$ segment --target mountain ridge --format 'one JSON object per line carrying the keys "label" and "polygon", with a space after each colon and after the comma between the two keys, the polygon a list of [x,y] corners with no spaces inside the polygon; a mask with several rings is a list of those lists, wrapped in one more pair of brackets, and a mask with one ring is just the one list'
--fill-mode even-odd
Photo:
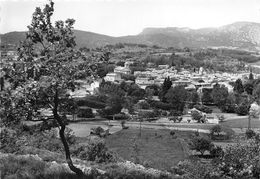
{"label": "mountain ridge", "polygon": [[[96,33],[87,31],[79,30],[74,30],[78,47],[82,47],[85,46],[90,48],[104,46],[109,44],[124,43],[139,43],[149,45],[156,45],[164,47],[176,47],[181,48],[186,47],[197,48],[218,47],[223,46],[242,49],[251,50],[255,50],[260,51],[260,23],[243,21],[239,21],[241,22],[237,22],[219,27],[210,27],[206,28],[194,29],[187,27],[168,27],[162,28],[150,27],[146,28],[140,33],[136,35],[132,35],[116,37]],[[2,44],[10,43],[13,44],[18,44],[19,41],[25,39],[25,31],[20,32],[18,31],[14,31],[4,34],[0,34]]]}

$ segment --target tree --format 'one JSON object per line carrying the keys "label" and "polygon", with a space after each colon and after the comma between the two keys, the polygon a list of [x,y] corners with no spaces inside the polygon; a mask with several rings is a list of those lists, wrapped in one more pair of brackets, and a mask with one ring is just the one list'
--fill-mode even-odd
{"label": "tree", "polygon": [[204,155],[205,151],[209,151],[212,147],[213,145],[210,139],[203,137],[197,136],[199,137],[193,137],[191,140],[191,144],[190,142],[189,147],[191,150],[195,150],[201,153],[201,155]]}
{"label": "tree", "polygon": [[203,117],[202,113],[196,110],[195,110],[191,112],[192,119],[198,122],[199,124],[201,122]]}
{"label": "tree", "polygon": [[122,101],[123,101],[121,97],[118,95],[110,95],[107,99],[106,103],[106,107],[105,108],[98,111],[99,112],[101,116],[106,117],[110,119],[112,115],[113,119],[114,117],[114,115],[120,113],[122,109],[123,105],[122,107]]}
{"label": "tree", "polygon": [[254,77],[251,71],[249,75],[249,80],[254,80]]}
{"label": "tree", "polygon": [[250,81],[249,81],[244,85],[244,89],[248,95],[252,95],[253,93],[254,87],[252,82]]}
{"label": "tree", "polygon": [[186,102],[187,94],[187,92],[183,86],[176,86],[173,88],[169,89],[165,96],[165,97],[170,104],[171,104],[173,109],[178,111],[183,112]]}
{"label": "tree", "polygon": [[201,100],[203,103],[204,104],[212,104],[214,102],[212,96],[212,90],[210,89],[203,89],[202,91],[202,95]]}
{"label": "tree", "polygon": [[219,84],[215,84],[213,87],[212,96],[214,102],[218,107],[222,109],[225,106],[227,97],[229,96],[228,90],[224,85],[220,86]]}
{"label": "tree", "polygon": [[234,89],[233,87],[234,92],[238,93],[239,94],[243,93],[244,91],[244,87],[242,83],[242,80],[241,79],[237,79],[235,82]]}
{"label": "tree", "polygon": [[166,77],[163,84],[162,85],[160,93],[159,91],[159,96],[162,102],[166,102],[166,97],[165,96],[169,89],[171,88],[172,84],[172,83],[169,77],[167,79]]}
{"label": "tree", "polygon": [[197,92],[195,91],[191,91],[193,92],[188,92],[188,98],[189,104],[189,108],[191,108],[195,105],[199,103],[199,96]]}
{"label": "tree", "polygon": [[[98,62],[92,60],[83,59],[80,53],[75,48],[76,44],[73,32],[73,26],[75,22],[72,18],[65,21],[58,21],[53,25],[51,18],[54,12],[54,4],[51,0],[50,3],[45,5],[44,9],[37,7],[34,13],[33,13],[31,25],[28,26],[28,32],[25,41],[23,41],[18,49],[20,63],[27,67],[23,69],[14,68],[12,72],[10,92],[5,94],[10,95],[10,99],[14,98],[22,103],[18,105],[17,101],[10,101],[17,106],[17,109],[19,109],[27,107],[28,111],[36,111],[40,108],[50,108],[52,112],[54,119],[58,125],[59,135],[65,151],[66,160],[70,169],[78,175],[83,175],[83,172],[75,166],[72,161],[68,143],[64,134],[66,128],[65,115],[68,110],[68,104],[71,99],[70,95],[67,93],[69,89],[74,90],[76,85],[75,82],[79,77],[78,73],[83,73],[91,77],[95,76]],[[44,72],[37,78],[28,78],[26,70],[34,66],[38,67]]]}

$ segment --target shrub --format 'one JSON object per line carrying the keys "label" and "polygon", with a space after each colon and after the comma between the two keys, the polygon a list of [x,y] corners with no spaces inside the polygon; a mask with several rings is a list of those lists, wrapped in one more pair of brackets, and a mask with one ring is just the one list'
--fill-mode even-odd
{"label": "shrub", "polygon": [[86,106],[90,108],[94,108],[101,109],[105,107],[105,103],[101,101],[99,101],[96,99],[81,99],[77,101],[77,105],[80,106]]}
{"label": "shrub", "polygon": [[1,152],[10,153],[11,153],[15,152],[19,150],[19,145],[18,147],[17,142],[18,136],[16,131],[6,128],[3,128],[0,132],[0,144],[1,144],[0,146]]}
{"label": "shrub", "polygon": [[205,113],[212,113],[212,109],[207,106],[203,105],[198,105],[198,104],[194,106],[195,109],[196,107],[196,109]]}
{"label": "shrub", "polygon": [[216,173],[214,167],[209,163],[205,164],[201,162],[198,160],[185,160],[180,162],[179,162],[177,166],[176,166],[172,169],[175,174],[179,175],[181,179],[220,179],[227,179],[222,177]]}
{"label": "shrub", "polygon": [[203,137],[197,136],[199,137],[194,137],[192,138],[190,144],[189,142],[189,147],[191,150],[195,150],[201,153],[201,156],[202,154],[203,156],[205,151],[209,151],[211,148],[213,144],[212,143],[210,139]]}
{"label": "shrub", "polygon": [[93,112],[91,108],[80,108],[77,114],[78,117],[87,118],[93,118],[94,117]]}
{"label": "shrub", "polygon": [[223,150],[220,146],[212,146],[209,151],[211,156],[215,157],[219,157],[223,155],[224,151]]}
{"label": "shrub", "polygon": [[32,135],[27,135],[26,141],[27,140],[29,146],[36,147],[36,148],[45,149],[51,151],[57,152],[61,152],[64,150],[61,142],[57,135],[57,131],[54,129],[52,129],[52,130],[40,132],[39,133],[35,133]]}
{"label": "shrub", "polygon": [[116,120],[128,120],[129,118],[129,116],[123,113],[118,113],[120,114],[115,114],[113,118]]}
{"label": "shrub", "polygon": [[72,153],[73,155],[78,157],[83,160],[94,161],[99,163],[106,162],[112,162],[116,161],[116,159],[115,155],[110,152],[105,145],[105,141],[99,138],[93,138],[88,140],[87,145],[80,145],[73,149],[72,148]]}
{"label": "shrub", "polygon": [[217,117],[219,121],[219,122],[223,122],[225,119],[224,115],[217,115]]}
{"label": "shrub", "polygon": [[223,176],[227,176],[231,178],[259,178],[260,174],[260,147],[259,143],[255,140],[250,140],[245,143],[240,143],[226,147],[223,156],[220,157],[217,164],[217,169],[221,172]]}
{"label": "shrub", "polygon": [[99,126],[95,128],[91,128],[91,130],[90,134],[95,134],[93,135],[102,136],[100,135],[106,131],[101,127]]}
{"label": "shrub", "polygon": [[243,103],[239,105],[236,107],[236,113],[239,115],[247,115],[249,111],[249,106]]}
{"label": "shrub", "polygon": [[214,125],[210,130],[210,135],[212,140],[227,140],[231,138],[234,133],[234,132],[231,128],[222,126],[220,125]]}
{"label": "shrub", "polygon": [[246,130],[246,134],[245,132],[247,138],[250,139],[256,136],[256,132],[254,131],[255,130],[250,129]]}
{"label": "shrub", "polygon": [[45,162],[35,158],[31,156],[27,157],[18,157],[14,155],[8,155],[10,156],[0,158],[1,168],[1,178],[35,178],[37,175],[39,178],[43,175],[43,171],[46,167],[46,166]]}
{"label": "shrub", "polygon": [[215,126],[211,127],[210,132],[211,136],[217,135],[221,135],[220,134],[222,130],[221,126],[219,125],[213,125]]}
{"label": "shrub", "polygon": [[171,110],[169,115],[172,116],[181,116],[182,114],[182,112],[180,111],[175,110]]}
{"label": "shrub", "polygon": [[156,115],[153,111],[141,111],[138,113],[139,117],[140,117],[149,121],[150,120],[157,120],[155,119]]}
{"label": "shrub", "polygon": [[191,112],[192,119],[198,122],[199,123],[202,121],[203,115],[198,111],[195,110]]}
{"label": "shrub", "polygon": [[122,129],[128,129],[130,127],[125,126],[126,121],[124,119],[122,122],[121,120],[121,125]]}

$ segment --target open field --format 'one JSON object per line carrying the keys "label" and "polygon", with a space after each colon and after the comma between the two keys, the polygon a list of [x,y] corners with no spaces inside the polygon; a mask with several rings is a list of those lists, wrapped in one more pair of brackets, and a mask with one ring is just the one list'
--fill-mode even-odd
{"label": "open field", "polygon": [[[233,128],[247,128],[248,126],[248,118],[246,115],[244,118],[240,118],[229,120],[227,120],[221,123],[221,125],[226,126]],[[251,127],[254,128],[260,128],[260,120],[255,118],[253,119],[251,119]]]}
{"label": "open field", "polygon": [[175,134],[178,138],[170,136],[170,130],[165,129],[161,130],[149,129],[142,129],[140,138],[139,133],[139,129],[130,128],[126,130],[122,130],[107,137],[106,142],[108,148],[118,153],[122,158],[133,161],[135,157],[139,159],[142,164],[149,165],[147,166],[164,170],[170,170],[172,166],[176,165],[180,161],[184,159],[188,155],[183,151],[187,151],[183,147],[181,140],[189,138],[192,132],[187,132],[179,131]]}

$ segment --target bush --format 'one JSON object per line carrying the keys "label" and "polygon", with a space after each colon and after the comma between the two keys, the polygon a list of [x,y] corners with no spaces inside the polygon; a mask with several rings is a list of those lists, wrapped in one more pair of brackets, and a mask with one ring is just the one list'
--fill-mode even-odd
{"label": "bush", "polygon": [[222,156],[224,152],[222,148],[219,146],[212,146],[209,151],[211,156],[214,157],[218,157]]}
{"label": "bush", "polygon": [[174,123],[179,122],[179,124],[182,120],[182,117],[176,116],[171,117],[169,119],[170,121],[174,121]]}
{"label": "bush", "polygon": [[143,101],[138,102],[137,105],[139,109],[149,109],[150,107],[150,106],[147,101],[141,100]]}
{"label": "bush", "polygon": [[180,161],[177,166],[176,166],[172,169],[175,174],[179,175],[181,179],[220,179],[225,179],[227,178],[223,178],[215,172],[214,167],[209,163],[206,164],[201,162],[198,160],[183,160],[185,161]]}
{"label": "bush", "polygon": [[113,119],[118,120],[128,120],[129,118],[129,116],[123,113],[118,113],[120,114],[115,114]]}
{"label": "bush", "polygon": [[236,107],[236,113],[239,115],[248,115],[249,111],[249,106],[243,103],[239,105]]}
{"label": "bush", "polygon": [[217,135],[221,135],[220,134],[222,131],[222,129],[220,125],[214,125],[210,130],[211,137],[212,136]]}
{"label": "bush", "polygon": [[181,116],[182,114],[182,112],[180,111],[175,110],[171,110],[169,115],[172,116]]}
{"label": "bush", "polygon": [[80,106],[86,106],[90,108],[95,108],[100,109],[105,108],[105,103],[103,101],[99,101],[96,99],[81,99],[77,101],[77,105]]}
{"label": "bush", "polygon": [[172,105],[168,103],[166,103],[159,101],[151,101],[150,104],[150,106],[158,109],[167,110],[171,110],[172,109]]}
{"label": "bush", "polygon": [[13,153],[18,151],[20,147],[17,145],[17,141],[18,137],[17,132],[13,130],[5,128],[3,128],[0,132],[0,142],[1,146],[0,149],[1,149],[0,151],[6,153]]}
{"label": "bush", "polygon": [[218,169],[222,174],[223,176],[227,176],[231,178],[259,178],[260,174],[260,147],[259,143],[255,140],[249,140],[245,143],[240,143],[226,147],[223,156],[219,158],[217,165],[216,165]]}
{"label": "bush", "polygon": [[202,122],[203,116],[199,111],[194,110],[194,111],[191,112],[192,119],[198,122],[198,123]]}
{"label": "bush", "polygon": [[220,125],[214,125],[210,130],[210,135],[212,140],[227,140],[231,138],[234,133],[234,132],[231,128],[227,127],[224,127]]}
{"label": "bush", "polygon": [[256,132],[254,131],[255,130],[250,129],[246,130],[246,134],[245,132],[247,138],[250,139],[256,136]]}
{"label": "bush", "polygon": [[1,178],[35,178],[37,175],[39,178],[43,175],[43,171],[46,167],[46,166],[45,162],[35,158],[31,156],[27,157],[18,157],[14,155],[8,155],[10,156],[0,158],[1,168]]}
{"label": "bush", "polygon": [[93,112],[91,108],[80,108],[77,114],[78,117],[87,118],[93,118],[94,116]]}
{"label": "bush", "polygon": [[211,148],[213,144],[212,143],[210,139],[203,137],[197,136],[199,137],[193,137],[191,140],[191,144],[190,142],[189,147],[191,150],[195,150],[201,153],[201,155],[204,155],[205,151],[210,151]]}
{"label": "bush", "polygon": [[212,113],[212,109],[207,106],[203,105],[195,105],[194,108],[196,108],[196,109],[205,113]]}
{"label": "bush", "polygon": [[219,122],[223,122],[225,119],[224,115],[217,115],[217,117],[219,121]]}
{"label": "bush", "polygon": [[88,140],[87,145],[80,145],[71,150],[73,155],[78,157],[83,160],[94,161],[99,163],[108,162],[112,162],[116,161],[116,159],[115,155],[110,152],[105,145],[105,141],[99,138],[93,138]]}

